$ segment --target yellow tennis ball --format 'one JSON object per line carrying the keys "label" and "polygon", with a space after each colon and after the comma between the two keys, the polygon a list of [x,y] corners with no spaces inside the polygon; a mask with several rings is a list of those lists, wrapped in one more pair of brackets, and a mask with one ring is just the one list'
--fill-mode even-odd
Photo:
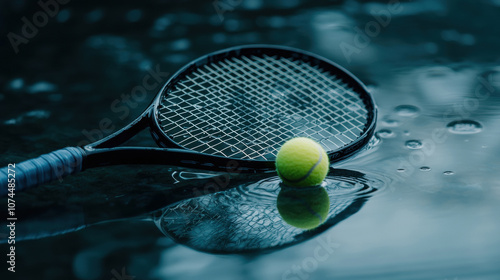
{"label": "yellow tennis ball", "polygon": [[279,176],[285,185],[295,187],[304,187],[320,185],[327,175],[329,168],[329,161],[328,156],[323,148],[318,143],[311,139],[303,137],[288,140],[280,149],[277,155],[275,164]]}
{"label": "yellow tennis ball", "polygon": [[295,227],[303,229],[312,229],[322,224],[327,219],[330,206],[329,196],[323,187],[295,188],[283,187],[280,192],[277,199],[277,207],[281,216],[286,223]]}

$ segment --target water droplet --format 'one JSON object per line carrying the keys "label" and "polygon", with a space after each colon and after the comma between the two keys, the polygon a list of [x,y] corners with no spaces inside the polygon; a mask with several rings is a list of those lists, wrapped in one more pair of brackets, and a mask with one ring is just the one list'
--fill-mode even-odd
{"label": "water droplet", "polygon": [[382,129],[377,132],[377,136],[379,136],[381,138],[392,138],[396,136],[394,132],[388,129]]}
{"label": "water droplet", "polygon": [[187,39],[183,38],[185,39],[180,39],[172,41],[169,45],[171,50],[176,51],[182,51],[187,49],[191,46],[191,42]]}
{"label": "water droplet", "polygon": [[51,113],[49,111],[45,110],[34,110],[29,112],[28,112],[24,114],[24,117],[26,117],[38,119],[45,119],[49,118]]}
{"label": "water droplet", "polygon": [[400,116],[407,117],[415,117],[419,115],[420,111],[418,107],[411,105],[400,105],[395,108],[395,112]]}
{"label": "water droplet", "polygon": [[261,8],[263,6],[264,2],[263,0],[249,0],[241,2],[242,3],[242,7],[249,10],[257,10]]}
{"label": "water droplet", "polygon": [[16,78],[11,81],[9,85],[11,89],[17,90],[21,89],[24,85],[24,80],[21,78]]}
{"label": "water droplet", "polygon": [[397,169],[397,172],[401,172],[399,173],[405,172],[405,169],[404,168],[401,168]]}
{"label": "water droplet", "polygon": [[360,106],[359,104],[352,104],[348,106],[347,109],[351,111],[356,111],[362,108]]}
{"label": "water droplet", "polygon": [[193,106],[197,109],[201,109],[204,107],[198,104],[194,104]]}
{"label": "water droplet", "polygon": [[454,175],[454,172],[452,171],[447,171],[443,172],[443,174],[448,176],[453,175]]}
{"label": "water droplet", "polygon": [[271,90],[271,95],[274,99],[278,100],[284,98],[289,92],[289,90],[285,87],[282,85],[277,85],[276,88],[272,89]]}
{"label": "water droplet", "polygon": [[459,121],[454,121],[449,123],[447,126],[448,130],[452,133],[457,134],[473,134],[478,133],[482,131],[482,125],[479,123],[475,121],[471,120],[457,120]]}
{"label": "water droplet", "polygon": [[368,145],[370,146],[368,147],[374,147],[378,145],[381,141],[379,136],[378,135],[374,135],[370,140]]}
{"label": "water droplet", "polygon": [[57,90],[57,86],[51,83],[43,81],[40,81],[28,87],[28,92],[32,94],[40,93],[44,92],[48,92]]}
{"label": "water droplet", "polygon": [[17,123],[18,121],[15,119],[11,119],[7,120],[3,123],[6,125],[13,125]]}
{"label": "water droplet", "polygon": [[405,146],[409,149],[421,149],[423,145],[421,141],[417,140],[408,140],[407,142],[406,140]]}
{"label": "water droplet", "polygon": [[292,118],[297,121],[299,121],[303,118],[299,115],[293,115]]}
{"label": "water droplet", "polygon": [[233,152],[238,152],[238,149],[236,147],[232,146],[231,145],[230,150]]}
{"label": "water droplet", "polygon": [[425,74],[427,77],[432,78],[439,78],[450,75],[450,74],[454,72],[453,70],[448,67],[442,66],[431,66],[433,67],[429,67]]}
{"label": "water droplet", "polygon": [[419,169],[422,171],[426,172],[431,171],[431,168],[427,166],[423,166]]}
{"label": "water droplet", "polygon": [[406,130],[402,133],[406,136],[409,136],[410,134],[411,133],[407,130]]}
{"label": "water droplet", "polygon": [[395,127],[399,126],[400,122],[396,120],[391,119],[387,119],[382,121],[382,124],[389,127]]}
{"label": "water droplet", "polygon": [[377,93],[379,90],[379,88],[375,85],[367,85],[367,88],[368,92],[372,93],[373,94]]}

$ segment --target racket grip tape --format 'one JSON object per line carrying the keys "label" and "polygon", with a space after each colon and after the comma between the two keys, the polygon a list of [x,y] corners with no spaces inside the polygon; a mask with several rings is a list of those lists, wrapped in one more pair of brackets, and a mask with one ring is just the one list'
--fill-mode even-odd
{"label": "racket grip tape", "polygon": [[20,163],[16,163],[15,166],[11,166],[0,169],[0,196],[5,196],[9,191],[9,183],[14,192],[21,191],[46,183],[56,180],[62,181],[62,178],[71,174],[77,173],[82,170],[82,164],[84,153],[81,148],[73,147],[68,147]]}

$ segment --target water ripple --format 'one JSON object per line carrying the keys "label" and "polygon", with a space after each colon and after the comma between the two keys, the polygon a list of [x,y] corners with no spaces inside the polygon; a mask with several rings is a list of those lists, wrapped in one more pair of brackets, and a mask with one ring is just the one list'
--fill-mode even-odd
{"label": "water ripple", "polygon": [[328,215],[324,223],[314,229],[306,230],[289,225],[283,220],[278,212],[277,205],[278,195],[282,189],[280,179],[275,175],[254,181],[245,181],[232,188],[222,192],[218,192],[185,200],[162,209],[162,214],[155,218],[155,223],[164,234],[173,238],[177,242],[198,250],[215,253],[238,253],[275,250],[308,240],[354,214],[361,209],[368,198],[388,186],[388,178],[375,174],[367,174],[356,171],[332,168],[322,185],[328,195],[330,203]]}

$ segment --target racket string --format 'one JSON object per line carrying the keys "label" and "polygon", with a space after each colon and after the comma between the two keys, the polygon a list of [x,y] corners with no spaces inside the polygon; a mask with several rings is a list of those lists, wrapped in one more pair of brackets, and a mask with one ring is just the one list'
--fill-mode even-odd
{"label": "racket string", "polygon": [[[281,102],[277,103],[271,98],[272,92],[269,91],[274,89],[272,86],[274,82],[267,77],[265,77],[267,81],[263,82],[262,80],[256,79],[257,75],[250,75],[255,70],[251,69],[245,69],[244,64],[242,68],[248,71],[234,71],[239,78],[256,85],[255,88],[249,87],[244,88],[246,95],[253,93],[255,94],[251,95],[255,98],[254,102],[257,101],[261,105],[259,109],[254,108],[252,114],[260,115],[259,111],[264,114],[275,111],[279,111],[283,112],[287,108],[280,110],[280,104],[286,104]],[[261,136],[254,136],[255,142],[264,144],[257,146],[262,150],[268,147],[272,147],[277,151],[276,142],[271,141],[267,136],[269,134],[260,134]],[[225,73],[230,73],[231,69],[236,69],[240,66],[226,60],[222,67],[224,67]],[[269,125],[264,122],[269,118],[264,117],[260,118],[255,119],[260,125],[262,127],[269,127]],[[279,135],[278,138],[283,139],[289,138],[294,134],[287,133],[287,135]],[[288,129],[283,129],[283,127],[278,126],[275,128],[281,128],[276,132],[288,132]],[[304,128],[306,126],[298,126],[294,124],[293,127]],[[263,94],[257,90],[264,91],[270,94]],[[296,132],[297,133],[305,133],[305,130]],[[221,66],[220,62],[217,66]]]}
{"label": "racket string", "polygon": [[[249,112],[253,115],[255,115],[251,117],[256,120],[260,123],[261,127],[266,125],[262,123],[261,119],[257,118],[259,110],[255,110],[255,107],[253,110],[249,110]],[[210,74],[213,74],[213,77],[224,77],[225,74],[215,73],[214,74],[214,70],[209,67],[204,67],[211,71]],[[246,97],[249,90],[252,91],[253,89],[248,87],[242,88],[240,87],[245,95]],[[249,146],[244,142],[240,142],[235,145],[232,146],[243,146],[247,148],[249,148]],[[265,145],[257,145],[258,150],[254,148],[255,151],[264,150],[266,149]],[[253,138],[254,138],[253,143],[265,142],[266,141],[261,141],[259,138],[254,135]],[[259,100],[261,104],[265,104],[268,103],[268,100],[261,100],[263,99]],[[244,119],[248,117],[247,115],[240,114],[239,113],[240,117]],[[239,77],[246,80],[247,80],[253,77]],[[264,95],[254,94],[256,95],[254,96],[266,96]],[[248,155],[247,153],[247,156],[251,157],[256,155]],[[241,106],[240,106],[240,108],[246,108]],[[266,84],[262,84],[263,87]],[[231,92],[227,92],[228,95]],[[253,102],[253,103],[258,104],[260,103],[257,103]],[[185,143],[181,143],[179,144],[183,144]],[[224,90],[225,92],[225,89],[221,89]],[[245,151],[244,149],[241,150]],[[196,73],[193,74],[196,75]]]}
{"label": "racket string", "polygon": [[209,64],[199,68],[187,75],[184,80],[177,83],[165,96],[159,111],[160,123],[166,134],[179,144],[189,149],[205,153],[234,158],[272,160],[283,141],[295,136],[307,136],[318,140],[330,150],[335,150],[356,140],[364,131],[367,121],[367,111],[360,97],[332,74],[303,61],[285,58],[269,57],[243,56]]}
{"label": "racket string", "polygon": [[[282,105],[284,103],[277,103],[271,99],[273,87],[272,86],[273,81],[268,80],[269,84],[258,79],[249,72],[242,72],[245,74],[237,74],[240,78],[256,84],[256,87],[246,86],[247,93],[255,93],[251,96],[255,98],[254,102],[258,102],[260,108],[252,113],[261,117],[256,119],[257,122],[263,130],[277,129],[273,133],[281,133],[278,135],[274,135],[274,138],[283,139],[289,138],[293,135],[287,128],[277,124],[274,126],[266,123],[274,116],[269,114],[272,112],[281,112],[287,114],[292,114],[291,110]],[[267,137],[270,134],[257,134],[257,136],[254,135],[254,142],[261,143],[264,145],[259,145],[261,149],[266,149],[266,147],[273,147],[277,152],[274,141],[275,139]],[[230,63],[232,62],[225,60],[227,66],[223,66],[228,70],[239,67],[236,65]],[[263,94],[259,91],[264,91],[270,94]]]}
{"label": "racket string", "polygon": [[[335,108],[339,111],[332,111],[331,109],[324,105],[325,104],[329,104],[329,100],[324,99],[322,94],[321,96],[320,94],[321,101],[323,101],[316,104],[320,106],[326,111],[323,112],[318,110],[314,110],[313,113],[317,116],[312,116],[314,120],[315,119],[320,119],[324,117],[325,113],[335,114],[339,114],[337,112],[342,110],[338,107],[336,105]],[[354,140],[349,138],[346,140],[342,140],[339,136],[343,135],[341,134],[343,133],[337,130],[337,134],[332,136],[335,137],[340,142],[336,143],[332,143],[336,146],[333,148],[339,148],[353,141]],[[290,76],[284,76],[286,77],[290,77],[290,80],[294,80],[291,78],[302,78],[300,77],[295,77],[295,73],[286,73],[292,75]],[[297,88],[295,89],[299,92],[309,91],[309,89],[307,88],[303,88],[301,89]],[[348,128],[341,122],[340,122],[336,119],[333,120],[335,121],[346,128]],[[316,88],[317,91],[324,92],[324,89],[318,88]],[[296,95],[294,95],[298,98],[301,98]],[[286,72],[287,71],[289,69],[285,69]],[[303,83],[301,86],[304,87]],[[313,93],[311,92],[311,94],[315,94]]]}
{"label": "racket string", "polygon": [[[342,98],[346,101],[351,103],[356,102],[355,104],[362,102],[359,96],[354,95],[352,91],[346,89],[346,85],[341,85],[337,83],[333,82],[333,80],[326,80],[333,84],[330,86],[326,85],[321,81],[312,76],[311,71],[304,71],[304,69],[300,69],[296,72],[290,72],[291,68],[287,68],[282,66],[276,65],[282,67],[284,71],[294,76],[289,80],[298,79],[303,79],[302,75],[297,75],[298,72],[309,77],[316,80],[323,85],[324,88],[320,88],[314,84],[309,84],[315,87],[319,91],[324,91],[332,88],[333,87],[342,89],[344,93],[347,93],[351,96],[356,98],[356,101],[354,101],[347,99],[342,95],[336,93],[336,96]],[[317,105],[322,106],[324,110],[333,114],[337,114],[344,111],[344,110],[335,105],[337,103],[330,103],[331,100],[326,100],[323,95],[318,96],[324,102]],[[357,121],[360,126],[365,124],[361,122],[357,119],[366,116],[367,111],[365,110],[364,114],[358,116],[352,119]],[[297,67],[297,65],[282,57],[281,60],[291,66]],[[309,68],[308,70],[321,70],[316,68],[310,68],[311,67],[309,64],[299,61],[296,63],[300,63]],[[323,105],[326,104],[330,104],[334,106],[337,110],[333,111],[329,108]],[[358,129],[360,133],[362,130],[356,125],[349,123],[353,129]],[[254,59],[263,61],[263,58],[253,57]],[[311,81],[305,81],[301,84],[304,88],[305,83]],[[325,75],[317,75],[317,76],[325,78]],[[345,121],[349,122],[349,119],[344,118],[344,122]],[[325,116],[317,116],[319,119]],[[344,126],[347,130],[350,128]],[[248,58],[244,58],[249,62]],[[301,89],[306,91],[307,89]],[[341,114],[339,117],[343,117]],[[348,139],[351,141],[354,139]],[[337,133],[341,133],[340,131]],[[357,137],[358,135],[354,135]]]}
{"label": "racket string", "polygon": [[[245,151],[250,148],[248,144],[240,141],[235,144],[232,140],[233,144],[229,143],[233,151],[237,149],[241,150],[245,155],[245,156],[250,157],[255,156],[250,154],[246,154]],[[229,96],[234,100],[237,96],[230,96],[233,92],[237,92],[233,89],[232,91],[227,91],[228,90],[223,88],[219,91],[226,91],[228,92],[220,92],[224,95]],[[213,76],[222,78],[225,74],[214,73],[215,70],[210,67],[206,66],[205,68],[210,71]],[[248,90],[240,85],[235,85],[235,87],[247,96]],[[242,118],[245,119],[248,115],[236,114],[232,117]],[[227,126],[227,129],[235,135],[236,131],[230,126]],[[256,115],[257,110],[253,109],[254,110],[248,110],[249,113]],[[260,149],[252,149],[255,150],[262,150],[262,147],[257,147]],[[248,109],[242,105],[238,107]],[[245,137],[246,139],[250,139],[252,137]],[[257,140],[254,140],[253,143],[257,143]],[[210,90],[207,87],[206,90]],[[196,73],[193,74],[196,75]],[[259,103],[254,103],[257,104]],[[182,144],[184,143],[179,143]],[[255,120],[255,116],[254,117]]]}
{"label": "racket string", "polygon": [[[338,114],[338,117],[343,119],[343,121],[339,121],[338,119],[334,119],[334,121],[345,128],[345,130],[341,131],[337,129],[337,135],[333,135],[342,143],[340,145],[335,142],[336,148],[351,142],[359,136],[359,134],[357,135],[346,126],[343,122],[348,122],[350,127],[356,129],[357,127],[351,123],[350,123],[349,119],[344,118],[343,115],[337,113],[344,111],[342,109],[334,105],[337,103],[325,99],[323,94],[318,97],[322,100],[318,105],[322,106],[325,112],[331,112],[331,114]],[[285,68],[281,66],[291,79],[304,79],[303,77],[304,75],[308,76],[312,80],[316,79],[310,74],[314,71],[305,71],[303,69],[296,67],[297,71],[291,72],[292,67]],[[323,91],[332,88],[322,83],[323,88],[319,88],[317,84],[312,84],[316,89],[318,91]],[[345,86],[334,83],[335,88],[339,88],[346,92],[351,92],[346,90]],[[330,110],[330,108],[324,106],[324,104],[332,104],[338,110],[334,111]],[[281,60],[287,63],[291,66],[297,66],[296,64],[282,58]],[[344,131],[349,132],[353,135],[353,139],[343,133]],[[300,61],[295,62],[300,63],[306,66],[311,67],[307,64]],[[347,140],[342,139],[338,136],[343,136],[347,137]],[[315,67],[313,70],[320,70]],[[342,95],[338,95],[338,97],[343,97]],[[305,82],[301,84],[304,84],[308,81],[303,81]],[[318,118],[322,118],[322,116],[318,116]],[[331,128],[335,129],[335,125]],[[359,129],[359,133],[363,130]],[[360,100],[358,96],[358,103]],[[298,75],[299,72],[302,75]]]}
{"label": "racket string", "polygon": [[[311,71],[314,70],[318,71],[319,69],[315,68],[311,68],[310,71],[306,71],[302,71],[301,75],[294,74],[294,77],[300,79],[304,80],[303,74],[309,77],[317,82],[322,84],[325,88],[325,89],[329,88],[331,89],[332,87],[329,87],[315,77],[311,75]],[[333,113],[334,114],[345,111],[342,109],[336,104],[343,104],[342,102],[334,103],[326,103],[330,100],[326,100],[322,97],[325,95],[321,95],[320,97],[324,103],[319,105],[327,104],[331,104],[337,110],[333,111],[326,107],[325,109]],[[331,85],[335,88],[341,89],[345,93],[353,93],[345,89],[345,87],[329,80],[327,80],[333,84]],[[358,128],[357,126],[352,124],[349,119],[345,118],[341,115],[337,115],[345,121],[349,123],[351,127],[355,129]],[[287,59],[282,59],[282,61],[292,67],[297,67],[296,64],[286,60]],[[351,101],[347,99],[341,94],[335,92],[335,96],[342,98],[346,101]],[[283,67],[283,70],[290,74],[295,73],[288,70],[289,68]],[[348,127],[346,127],[344,123],[340,121],[340,123],[347,131],[351,132]],[[313,83],[310,84],[318,90],[323,90]],[[361,101],[359,97],[357,97],[358,104]],[[304,63],[300,63],[307,66],[310,65]],[[316,75],[319,76],[324,78],[324,76]],[[302,68],[298,70],[303,70]],[[360,135],[355,135],[356,137]],[[351,141],[353,139],[348,139]],[[362,131],[360,128],[360,132]]]}
{"label": "racket string", "polygon": [[[275,204],[280,189],[266,190],[270,193],[266,196],[253,196],[249,193],[239,193],[243,188],[236,188],[219,194],[211,194],[192,199],[186,200],[163,209],[162,215],[157,219],[156,223],[164,233],[185,244],[197,249],[230,253],[244,251],[259,250],[285,246],[306,239],[308,235],[302,230],[288,225],[283,221]],[[336,222],[333,218],[339,215],[355,202],[355,197],[349,196],[332,196],[330,201],[329,220],[327,224]]]}
{"label": "racket string", "polygon": [[[348,139],[348,141],[344,141],[344,140],[338,138],[338,140],[342,143],[340,144],[335,143],[337,144],[336,145],[335,149],[350,142],[354,139]],[[301,126],[306,130],[300,131],[298,132],[300,133],[304,133],[308,134],[307,131],[308,126]],[[302,92],[303,92],[308,89],[307,88],[301,89],[294,87],[295,91]],[[250,71],[255,72],[255,70],[251,68],[250,68],[246,65],[243,64],[240,66],[248,68],[247,70]],[[317,116],[312,116],[314,120],[322,117],[319,113]],[[264,77],[270,82],[274,81],[270,80],[268,76]],[[291,81],[287,81],[281,80],[285,83],[287,83],[291,84]],[[298,99],[302,98],[296,95],[294,96],[298,98],[296,99]],[[329,110],[328,107],[324,107],[325,110]],[[317,111],[313,111],[314,114],[317,114]],[[238,62],[237,60],[233,59],[237,64]],[[248,64],[252,64],[250,60]],[[268,72],[268,74],[272,75],[273,74]],[[258,67],[260,65],[253,65]],[[330,113],[335,113],[331,111],[330,109]],[[247,58],[243,58],[247,60],[249,59]],[[267,70],[261,68],[261,70]],[[240,61],[239,61],[240,64],[242,62]],[[316,134],[318,133],[320,132],[316,132]],[[272,66],[268,67],[271,68]],[[293,90],[292,93],[294,92]],[[328,100],[323,100],[326,101]]]}

